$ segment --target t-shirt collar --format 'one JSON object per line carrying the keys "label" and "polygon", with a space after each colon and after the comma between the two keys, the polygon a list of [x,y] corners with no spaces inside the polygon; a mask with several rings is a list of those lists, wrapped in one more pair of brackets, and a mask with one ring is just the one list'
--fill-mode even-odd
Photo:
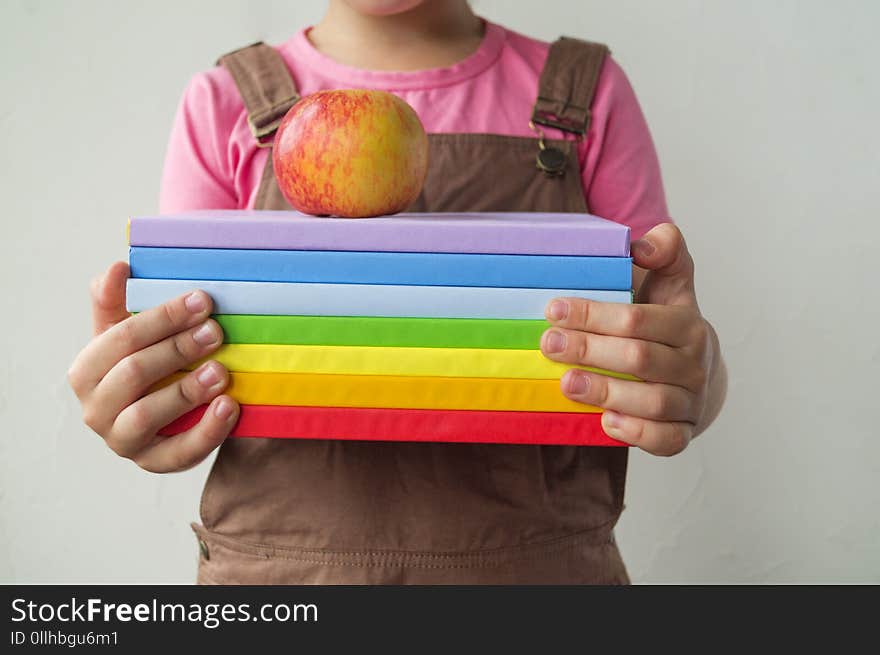
{"label": "t-shirt collar", "polygon": [[280,47],[287,50],[293,61],[318,70],[321,74],[331,78],[341,86],[359,87],[388,90],[407,90],[448,86],[478,75],[494,63],[500,55],[506,38],[506,33],[503,27],[483,19],[485,26],[484,34],[478,49],[466,58],[450,66],[413,71],[375,71],[353,67],[338,62],[318,51],[308,39],[307,34],[311,27],[300,30],[287,42]]}

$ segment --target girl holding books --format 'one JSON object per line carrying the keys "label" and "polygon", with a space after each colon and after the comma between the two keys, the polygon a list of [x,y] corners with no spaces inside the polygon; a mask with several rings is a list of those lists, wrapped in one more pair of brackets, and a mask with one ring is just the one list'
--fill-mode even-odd
{"label": "girl holding books", "polygon": [[[560,298],[548,304],[541,350],[551,360],[630,373],[646,381],[639,383],[572,369],[561,378],[561,392],[571,399],[604,408],[603,427],[613,437],[658,456],[678,454],[717,417],[726,391],[726,373],[716,333],[700,313],[694,289],[694,267],[683,238],[668,215],[656,153],[644,118],[625,74],[604,47],[567,38],[548,45],[477,17],[465,0],[329,0],[324,20],[275,47],[256,46],[230,53],[216,68],[195,76],[185,91],[172,130],[162,182],[161,210],[166,213],[195,209],[286,209],[269,167],[272,130],[297,97],[330,88],[374,88],[396,93],[416,109],[430,137],[431,171],[415,210],[587,212],[626,224],[632,229],[636,305],[621,305]],[[224,392],[230,376],[219,364],[210,361],[172,385],[152,392],[155,382],[217,350],[223,339],[208,295],[198,290],[132,317],[125,310],[126,264],[117,262],[91,285],[95,336],[71,365],[69,380],[82,403],[85,422],[119,455],[154,473],[186,470],[221,446],[203,494],[200,525],[193,525],[200,547],[200,583],[625,583],[629,581],[612,532],[623,506],[627,453],[624,448],[250,439],[226,439],[238,416],[238,405]],[[158,429],[203,403],[210,406],[197,426],[176,437],[157,437]],[[554,157],[535,160],[541,149],[552,148]]]}

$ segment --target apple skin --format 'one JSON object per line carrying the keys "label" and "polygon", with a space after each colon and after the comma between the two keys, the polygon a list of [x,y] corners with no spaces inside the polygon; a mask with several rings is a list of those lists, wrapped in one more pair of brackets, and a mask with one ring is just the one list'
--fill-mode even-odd
{"label": "apple skin", "polygon": [[345,217],[365,217],[393,214],[404,210],[415,201],[422,189],[428,171],[428,142],[426,133],[415,111],[405,101],[390,93],[372,90],[347,89],[320,91],[302,98],[285,115],[278,128],[273,149],[273,167],[280,190],[292,207],[305,214]]}

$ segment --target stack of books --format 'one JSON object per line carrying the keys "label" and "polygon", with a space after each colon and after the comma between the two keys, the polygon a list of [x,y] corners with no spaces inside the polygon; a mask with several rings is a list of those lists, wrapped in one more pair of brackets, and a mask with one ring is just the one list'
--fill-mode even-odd
{"label": "stack of books", "polygon": [[[127,290],[128,311],[141,312],[191,290],[202,289],[214,298],[214,317],[225,331],[224,345],[210,357],[230,370],[229,394],[243,406],[233,435],[241,437],[589,445],[622,445],[602,431],[600,409],[572,401],[562,395],[559,379],[570,366],[546,359],[539,350],[541,335],[549,326],[543,316],[547,302],[556,297],[578,297],[616,303],[632,302],[628,227],[590,215],[525,213],[407,214],[368,219],[319,218],[288,212],[204,211],[176,215],[135,217],[129,223],[131,277]],[[197,423],[205,408],[198,408],[169,425],[162,434],[176,434]]]}

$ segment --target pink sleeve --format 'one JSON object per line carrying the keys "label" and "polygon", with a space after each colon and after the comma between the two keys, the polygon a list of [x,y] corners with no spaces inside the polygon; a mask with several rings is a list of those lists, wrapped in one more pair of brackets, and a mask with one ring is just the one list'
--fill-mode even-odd
{"label": "pink sleeve", "polygon": [[236,121],[244,112],[243,105],[237,95],[226,91],[221,68],[194,76],[184,92],[173,123],[162,175],[160,195],[160,213],[168,213],[196,209],[240,209],[240,203],[234,182],[236,165],[235,154],[230,137]]}
{"label": "pink sleeve", "polygon": [[593,121],[586,140],[586,161],[583,169],[583,183],[590,213],[628,225],[632,231],[632,238],[637,239],[659,223],[672,222],[668,212],[658,159],[650,132],[633,89],[621,67],[610,56],[606,61],[598,83],[593,108]]}

